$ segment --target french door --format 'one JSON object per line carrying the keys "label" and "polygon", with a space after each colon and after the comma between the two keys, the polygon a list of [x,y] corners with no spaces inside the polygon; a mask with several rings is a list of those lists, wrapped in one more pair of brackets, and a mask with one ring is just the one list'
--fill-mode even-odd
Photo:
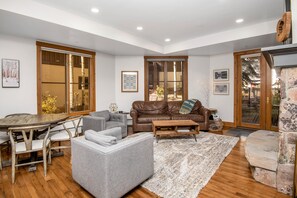
{"label": "french door", "polygon": [[259,49],[250,51],[240,52],[234,54],[235,64],[235,125],[239,127],[243,127],[259,129],[276,130],[278,129],[278,118],[280,98],[280,90],[278,72],[269,67]]}

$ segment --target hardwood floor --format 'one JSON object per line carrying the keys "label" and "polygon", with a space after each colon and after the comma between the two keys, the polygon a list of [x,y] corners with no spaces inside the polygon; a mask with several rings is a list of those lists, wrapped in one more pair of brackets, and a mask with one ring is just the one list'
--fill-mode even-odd
{"label": "hardwood floor", "polygon": [[[33,172],[28,172],[28,167],[20,167],[16,172],[16,180],[15,184],[11,184],[11,167],[6,167],[1,171],[0,182],[0,198],[15,197],[93,197],[82,188],[73,180],[71,175],[70,150],[66,150],[64,157],[56,157],[52,159],[52,164],[48,166],[48,173],[46,177],[44,177],[42,164],[37,164],[37,171]],[[289,198],[290,196],[279,193],[275,189],[259,183],[255,181],[251,176],[247,161],[244,155],[244,142],[240,140],[224,161],[206,186],[200,191],[199,198],[221,198],[244,197],[267,198]],[[131,198],[158,197],[158,196],[141,187],[137,187],[126,195],[124,197]],[[3,157],[6,161],[9,157],[5,150],[1,152]]]}

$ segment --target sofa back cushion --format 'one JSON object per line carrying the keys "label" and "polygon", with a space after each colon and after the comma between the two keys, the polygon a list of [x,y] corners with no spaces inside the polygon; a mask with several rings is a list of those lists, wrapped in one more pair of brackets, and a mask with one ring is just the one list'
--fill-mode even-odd
{"label": "sofa back cushion", "polygon": [[134,103],[133,101],[132,108],[135,109],[140,114],[166,114],[168,110],[167,102],[165,101],[135,101]]}
{"label": "sofa back cushion", "polygon": [[104,111],[91,112],[90,115],[93,116],[97,117],[101,117],[105,118],[106,121],[110,120],[110,115],[108,110],[104,110]]}
{"label": "sofa back cushion", "polygon": [[[179,111],[183,103],[183,101],[172,101],[168,102],[168,112],[171,114],[179,114]],[[200,101],[198,100],[197,100],[193,108],[192,109],[191,113],[198,113],[199,110],[202,105]]]}

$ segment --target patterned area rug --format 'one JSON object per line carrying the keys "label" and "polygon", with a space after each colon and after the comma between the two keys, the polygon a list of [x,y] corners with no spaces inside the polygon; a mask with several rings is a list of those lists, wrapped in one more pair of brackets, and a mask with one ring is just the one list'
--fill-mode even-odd
{"label": "patterned area rug", "polygon": [[154,176],[142,184],[143,187],[160,196],[166,198],[196,198],[200,191],[208,182],[225,158],[236,144],[240,138],[201,132],[197,137],[197,142],[195,142],[194,138],[178,138],[160,139],[158,143],[154,142]]}

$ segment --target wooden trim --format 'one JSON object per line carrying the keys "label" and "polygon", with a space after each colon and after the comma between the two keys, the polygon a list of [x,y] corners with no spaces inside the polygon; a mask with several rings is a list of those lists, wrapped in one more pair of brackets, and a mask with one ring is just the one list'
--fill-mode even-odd
{"label": "wooden trim", "polygon": [[[185,64],[183,68],[183,100],[187,100],[188,98],[188,59],[186,59]],[[184,78],[185,76],[185,80]]]}
{"label": "wooden trim", "polygon": [[[46,47],[56,49],[85,54],[91,55],[90,59],[89,78],[90,82],[89,87],[89,107],[90,109],[86,111],[70,112],[70,111],[69,97],[67,93],[66,100],[67,113],[71,116],[80,115],[84,115],[89,114],[89,112],[95,111],[96,105],[96,87],[95,82],[96,84],[95,77],[96,79],[95,66],[96,62],[95,60],[96,56],[95,52],[79,49],[74,48],[72,47],[62,46],[54,44],[41,42],[40,41],[36,41],[37,51],[37,106],[38,114],[42,114],[42,81],[41,77],[42,71],[41,64],[42,66],[42,47]],[[68,82],[69,78],[68,66],[66,66],[66,72],[67,80]],[[69,82],[66,86],[69,91]]]}
{"label": "wooden trim", "polygon": [[268,106],[270,102],[267,103],[267,98],[269,94],[267,89],[266,83],[268,79],[267,78],[267,72],[266,65],[267,67],[264,56],[261,53],[260,62],[260,71],[261,79],[260,86],[261,84],[260,91],[261,89],[260,104],[260,109],[259,113],[260,121],[260,128],[262,128],[267,129],[265,125],[266,119],[271,116],[266,115],[268,114],[265,115],[266,110],[268,109],[267,106]]}
{"label": "wooden trim", "polygon": [[149,77],[148,79],[149,72],[148,67],[148,63],[144,57],[144,101],[149,101],[149,94],[147,90],[148,90],[148,81]]}
{"label": "wooden trim", "polygon": [[40,41],[36,41],[36,45],[38,46],[52,48],[61,50],[70,51],[78,53],[81,53],[90,55],[95,56],[96,54],[96,52],[82,49],[76,48],[70,46],[58,45],[59,44],[48,43]]}
{"label": "wooden trim", "polygon": [[90,75],[90,87],[89,91],[90,97],[90,111],[95,111],[96,109],[96,68],[95,70],[96,66],[96,59],[94,54],[91,59],[90,73],[89,77]]}
{"label": "wooden trim", "polygon": [[238,57],[234,52],[234,122],[235,128],[238,124],[239,120],[238,109],[239,109],[238,104],[238,94],[236,93],[240,93],[238,91],[238,86],[239,88],[237,81],[238,83],[238,71],[239,65],[238,61]]}
{"label": "wooden trim", "polygon": [[[185,59],[183,69],[183,100],[189,99],[188,98],[188,56],[144,56],[144,99],[145,101],[149,101],[148,85],[148,81],[149,77],[148,76],[149,74],[148,63],[147,59]],[[165,71],[165,66],[163,63],[164,67],[164,73]],[[163,81],[166,82],[166,81],[167,80]],[[166,76],[165,77],[166,79]]]}
{"label": "wooden trim", "polygon": [[236,127],[234,122],[229,122],[223,121],[224,126],[223,124],[223,130],[228,130],[228,129]]}
{"label": "wooden trim", "polygon": [[37,45],[37,50],[36,54],[37,58],[37,66],[36,70],[37,70],[36,76],[37,80],[37,112],[38,114],[42,114],[42,91],[41,87],[42,89],[41,82],[41,62],[42,64],[41,59],[41,46]]}
{"label": "wooden trim", "polygon": [[249,54],[261,53],[261,50],[259,49],[254,49],[245,51],[234,52],[234,56],[248,55]]}
{"label": "wooden trim", "polygon": [[188,56],[144,56],[145,61],[147,61],[147,59],[186,59],[184,60],[188,61]]}

